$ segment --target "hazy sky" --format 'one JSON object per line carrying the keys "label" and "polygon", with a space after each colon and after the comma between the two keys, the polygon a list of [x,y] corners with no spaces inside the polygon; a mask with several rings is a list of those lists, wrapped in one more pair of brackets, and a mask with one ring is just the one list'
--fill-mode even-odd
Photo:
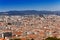
{"label": "hazy sky", "polygon": [[15,10],[47,10],[54,11],[55,10],[60,11],[60,0],[0,0],[0,11],[4,11]]}

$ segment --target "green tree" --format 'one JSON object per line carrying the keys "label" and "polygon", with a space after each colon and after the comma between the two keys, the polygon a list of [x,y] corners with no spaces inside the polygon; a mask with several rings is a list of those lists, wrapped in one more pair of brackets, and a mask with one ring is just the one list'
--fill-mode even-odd
{"label": "green tree", "polygon": [[9,39],[12,40],[22,40],[19,38],[15,38],[13,39]]}
{"label": "green tree", "polygon": [[60,40],[60,39],[59,39],[55,37],[49,37],[44,40]]}

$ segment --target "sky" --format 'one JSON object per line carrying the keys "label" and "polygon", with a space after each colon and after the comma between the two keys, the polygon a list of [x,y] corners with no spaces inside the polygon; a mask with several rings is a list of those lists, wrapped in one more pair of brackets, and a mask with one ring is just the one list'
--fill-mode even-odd
{"label": "sky", "polygon": [[0,12],[3,11],[9,11],[18,10],[16,11],[25,10],[36,10],[40,11],[41,10],[54,11],[60,11],[60,0],[0,0]]}

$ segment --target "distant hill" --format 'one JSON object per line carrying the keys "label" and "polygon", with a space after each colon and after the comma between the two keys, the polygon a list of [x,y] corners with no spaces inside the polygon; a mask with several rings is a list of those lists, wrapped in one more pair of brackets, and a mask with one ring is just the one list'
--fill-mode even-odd
{"label": "distant hill", "polygon": [[30,10],[26,10],[24,11],[12,11],[4,12],[0,12],[0,15],[60,15],[60,11],[42,11]]}

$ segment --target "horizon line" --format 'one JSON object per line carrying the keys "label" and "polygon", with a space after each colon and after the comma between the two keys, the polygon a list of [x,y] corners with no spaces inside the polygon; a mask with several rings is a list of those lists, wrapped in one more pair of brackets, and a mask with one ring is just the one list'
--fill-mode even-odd
{"label": "horizon line", "polygon": [[4,12],[15,11],[60,11],[60,10],[8,10],[6,11],[0,11],[0,12]]}

